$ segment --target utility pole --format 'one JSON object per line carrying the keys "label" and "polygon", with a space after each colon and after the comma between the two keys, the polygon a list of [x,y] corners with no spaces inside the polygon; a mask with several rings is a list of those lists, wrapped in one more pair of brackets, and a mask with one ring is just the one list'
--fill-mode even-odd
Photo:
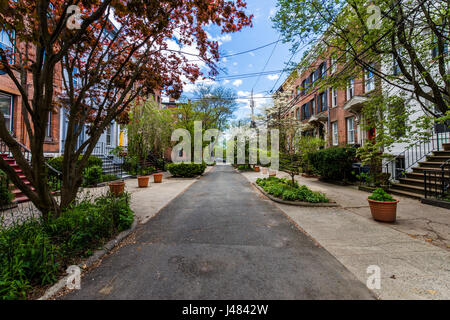
{"label": "utility pole", "polygon": [[251,111],[251,123],[250,127],[252,128],[256,128],[255,118],[254,115],[254,111],[255,105],[253,95],[253,90],[252,88],[251,97],[250,105]]}

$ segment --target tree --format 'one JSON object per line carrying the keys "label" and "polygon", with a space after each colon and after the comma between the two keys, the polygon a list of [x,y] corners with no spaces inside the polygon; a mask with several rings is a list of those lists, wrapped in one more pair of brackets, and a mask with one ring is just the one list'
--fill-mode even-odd
{"label": "tree", "polygon": [[173,128],[173,122],[172,113],[167,109],[159,109],[153,98],[144,102],[139,103],[132,107],[129,117],[129,124],[127,125],[128,143],[127,151],[129,156],[137,158],[139,164],[143,164],[150,152],[162,158],[165,151],[170,145],[170,141]]}
{"label": "tree", "polygon": [[[58,214],[73,201],[82,182],[82,173],[89,157],[102,133],[109,124],[129,108],[135,99],[149,96],[156,90],[166,90],[173,98],[179,95],[186,80],[193,82],[202,75],[198,66],[189,61],[187,54],[182,51],[184,46],[192,46],[197,49],[199,58],[209,67],[211,77],[216,74],[215,62],[219,58],[218,43],[208,38],[205,28],[211,24],[219,26],[222,33],[236,32],[251,24],[251,17],[245,14],[246,3],[242,0],[230,1],[223,0],[151,1],[131,0],[127,1],[107,0],[72,1],[23,0],[10,2],[0,10],[0,28],[6,31],[14,45],[13,50],[0,49],[1,68],[12,80],[22,96],[26,130],[29,138],[32,155],[30,164],[21,152],[21,147],[8,131],[0,112],[0,137],[12,153],[16,161],[31,184],[27,186],[4,160],[0,158],[0,169],[4,170],[15,184],[36,206],[46,219],[51,211]],[[49,111],[63,106],[69,122],[65,143],[60,202],[53,195],[48,184],[43,148]],[[88,139],[77,148],[76,143],[83,129],[83,124],[87,124]],[[64,92],[59,96],[53,91],[55,78],[63,82]],[[72,8],[68,10],[71,5],[77,5],[80,11],[80,20],[78,25]],[[19,77],[16,71],[16,63],[18,70],[25,70],[30,77]],[[27,88],[30,83],[33,88],[32,92]],[[170,46],[174,41],[179,48]],[[81,162],[75,161],[82,154]]]}
{"label": "tree", "polygon": [[[450,79],[448,69],[450,58],[448,54],[450,17],[449,1],[424,0],[404,1],[379,0],[371,2],[370,6],[366,0],[346,0],[328,1],[306,0],[278,0],[278,10],[273,19],[275,28],[281,32],[285,40],[294,42],[294,51],[307,41],[315,41],[314,49],[306,53],[304,63],[300,67],[307,67],[318,58],[328,57],[331,53],[341,67],[332,77],[323,79],[317,83],[318,87],[326,86],[345,87],[349,79],[360,77],[364,71],[369,70],[383,81],[414,96],[425,112],[435,118],[445,115],[449,116],[450,92]],[[377,8],[381,10],[377,19]]]}
{"label": "tree", "polygon": [[315,137],[302,137],[297,138],[296,144],[296,148],[301,158],[301,168],[303,173],[309,174],[313,174],[313,169],[309,161],[309,154],[313,153],[317,151],[322,147],[325,146],[325,142],[323,139]]}
{"label": "tree", "polygon": [[201,86],[193,93],[196,100],[195,106],[195,110],[202,115],[202,121],[203,125],[206,129],[215,128],[222,131],[228,127],[229,120],[233,117],[233,113],[237,110],[237,93],[232,89],[219,86]]}

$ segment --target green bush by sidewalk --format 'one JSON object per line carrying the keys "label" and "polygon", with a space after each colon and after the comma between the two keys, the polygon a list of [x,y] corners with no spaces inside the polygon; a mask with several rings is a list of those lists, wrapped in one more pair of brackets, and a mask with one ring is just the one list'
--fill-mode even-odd
{"label": "green bush by sidewalk", "polygon": [[319,192],[314,192],[304,185],[300,186],[296,180],[293,184],[291,180],[289,180],[282,178],[272,177],[267,178],[259,178],[256,180],[256,184],[263,188],[269,194],[281,199],[288,201],[298,201],[314,203],[326,203],[330,200],[323,194]]}
{"label": "green bush by sidewalk", "polygon": [[194,177],[203,174],[207,166],[206,163],[199,164],[193,163],[172,163],[167,165],[167,168],[170,173],[175,177]]}
{"label": "green bush by sidewalk", "polygon": [[134,220],[134,215],[129,206],[130,196],[126,193],[119,197],[115,197],[109,194],[98,198],[93,201],[85,200],[62,213],[58,218],[50,218],[47,224],[37,219],[30,220],[20,224],[15,224],[0,230],[0,299],[25,299],[33,287],[51,284],[57,280],[58,275],[66,269],[68,265],[76,263],[79,258],[86,256],[116,234],[129,228]]}
{"label": "green bush by sidewalk", "polygon": [[356,148],[352,147],[332,147],[309,154],[308,159],[310,163],[318,174],[324,179],[337,181],[354,179],[352,172],[352,165],[355,161],[356,155]]}

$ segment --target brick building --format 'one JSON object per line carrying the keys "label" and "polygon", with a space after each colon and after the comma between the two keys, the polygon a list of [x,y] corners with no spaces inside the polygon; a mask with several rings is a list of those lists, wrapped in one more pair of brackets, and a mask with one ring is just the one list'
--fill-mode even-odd
{"label": "brick building", "polygon": [[[22,110],[22,97],[19,91],[11,79],[5,72],[0,70],[0,110],[5,118],[7,128],[11,131],[16,139],[25,146],[29,148],[29,139],[26,130]],[[49,156],[59,153],[60,147],[60,113],[58,107],[48,114],[49,124],[46,131],[46,137],[44,147],[44,153]],[[5,31],[0,31],[0,46],[5,50],[12,50],[13,46],[8,35]],[[62,82],[59,76],[55,76],[54,87],[56,96],[60,95],[62,91]],[[29,97],[33,96],[32,73],[28,72],[26,80],[28,84],[27,88]],[[32,58],[34,54],[32,45],[28,45],[29,56]],[[14,72],[18,80],[21,81],[21,77],[17,68]],[[22,43],[15,44],[25,50],[26,44]],[[60,66],[57,66],[55,74],[61,75]]]}
{"label": "brick building", "polygon": [[327,141],[327,146],[348,145],[362,144],[365,139],[374,137],[375,132],[371,131],[363,132],[360,127],[362,105],[367,99],[367,95],[376,93],[376,84],[374,74],[370,72],[365,72],[363,77],[350,80],[346,88],[337,88],[314,86],[321,78],[333,76],[342,66],[338,65],[331,56],[329,58],[316,60],[299,73],[292,74],[280,87],[274,97],[282,92],[289,97],[287,110],[283,110],[283,117],[290,117],[300,122],[300,131],[303,136],[310,136],[319,137]]}

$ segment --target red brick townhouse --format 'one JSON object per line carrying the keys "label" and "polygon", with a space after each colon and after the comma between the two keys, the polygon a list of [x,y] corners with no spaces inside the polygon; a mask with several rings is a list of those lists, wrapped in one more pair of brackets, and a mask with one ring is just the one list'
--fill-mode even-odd
{"label": "red brick townhouse", "polygon": [[331,54],[326,59],[320,58],[315,61],[298,73],[293,73],[282,85],[277,92],[286,91],[289,95],[288,105],[290,108],[284,113],[284,117],[290,116],[300,122],[301,135],[319,137],[325,139],[328,146],[363,144],[364,140],[373,137],[375,133],[371,130],[365,132],[360,127],[362,104],[367,100],[366,95],[373,93],[376,88],[375,75],[371,72],[365,72],[363,77],[350,79],[346,88],[338,88],[314,86],[321,78],[331,77],[343,67],[337,64]]}
{"label": "red brick townhouse", "polygon": [[[7,74],[0,70],[0,110],[5,118],[7,128],[11,131],[16,139],[25,146],[29,147],[29,141],[24,122],[24,116],[22,112],[22,96],[13,82]],[[59,108],[55,108],[53,111],[49,113],[49,125],[46,131],[46,138],[44,148],[44,153],[49,157],[60,152],[60,113]],[[0,34],[0,45],[4,50],[8,49],[13,50],[13,44],[11,41],[11,35],[1,29]],[[60,66],[56,67],[54,86],[56,97],[62,92],[62,84]],[[20,46],[20,50],[25,51],[25,46],[28,46],[28,50],[31,60],[35,53],[32,45],[23,43],[16,43],[16,46]],[[33,96],[32,74],[28,70],[27,75],[28,90],[29,98]],[[21,81],[19,70],[16,64],[15,74],[18,80]],[[13,65],[18,61],[12,61]]]}

